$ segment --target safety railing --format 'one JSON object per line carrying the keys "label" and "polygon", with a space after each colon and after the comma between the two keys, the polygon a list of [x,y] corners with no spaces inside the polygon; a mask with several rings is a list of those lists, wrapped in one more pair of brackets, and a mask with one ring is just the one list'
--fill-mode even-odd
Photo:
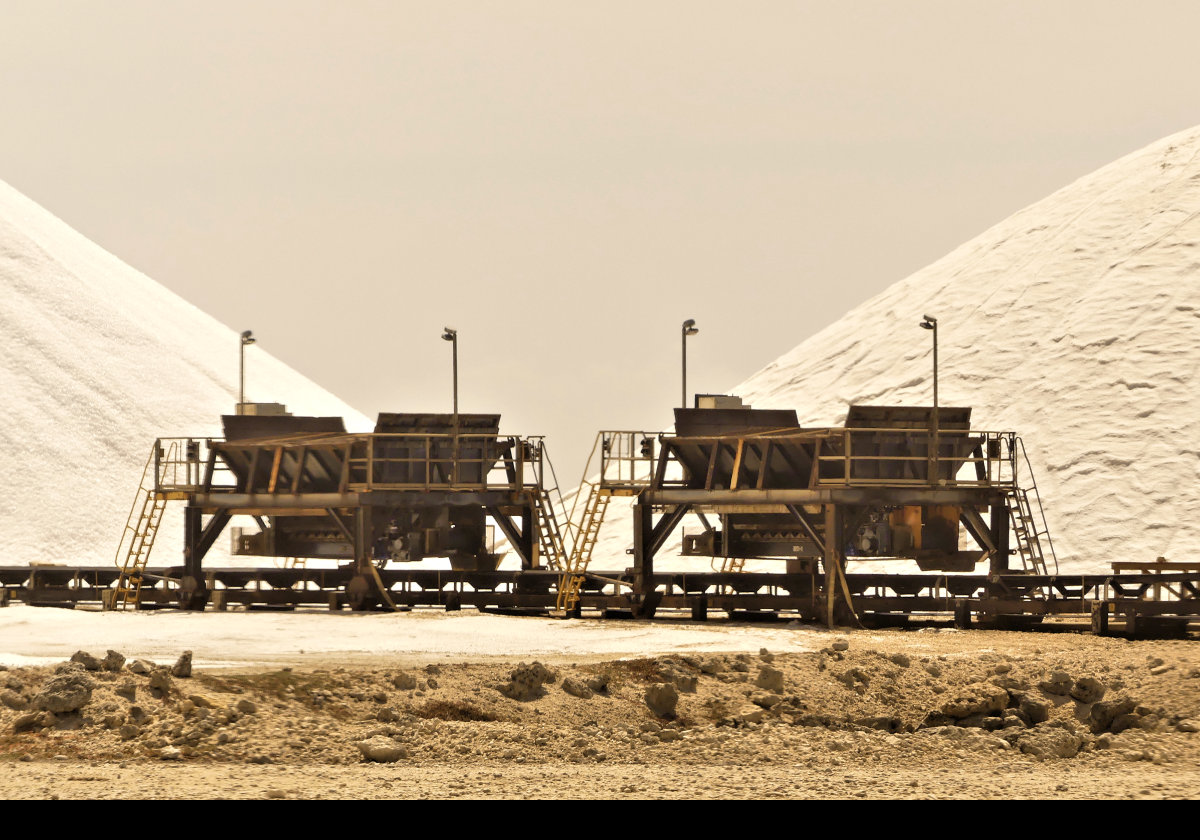
{"label": "safety railing", "polygon": [[600,451],[601,463],[599,485],[611,489],[619,488],[638,489],[648,486],[653,480],[661,442],[657,434],[640,431],[601,431],[600,436]]}
{"label": "safety railing", "polygon": [[[1013,482],[1015,487],[1026,487],[1026,504],[1032,516],[1035,505],[1038,521],[1032,521],[1032,540],[1039,540],[1044,537],[1047,545],[1050,561],[1053,565],[1055,575],[1059,571],[1057,558],[1035,474],[1022,438],[1014,436],[1012,447],[1013,471],[1014,475]],[[1017,476],[1021,463],[1024,463],[1028,478],[1027,487],[1025,482]]]}
{"label": "safety railing", "polygon": [[[513,490],[542,486],[545,467],[544,448],[540,437],[519,438],[480,434],[365,434],[276,442],[243,442],[211,438],[161,438],[156,441],[154,456],[155,491],[160,493],[223,492],[257,492],[270,473],[285,470],[290,474],[269,484],[282,492],[294,486],[291,473],[307,469],[314,451],[320,449],[335,466],[335,484],[345,475],[344,489],[352,492],[398,490],[452,491]],[[248,462],[233,466],[228,459],[234,452],[257,449],[261,451],[256,467]]]}
{"label": "safety railing", "polygon": [[873,428],[832,429],[815,441],[818,486],[945,486],[1016,487],[1017,439],[1015,433],[948,429],[937,430]]}
{"label": "safety railing", "polygon": [[[221,439],[209,438],[175,437],[156,439],[154,451],[154,488],[157,493],[185,493],[198,491],[206,484],[233,484],[233,478],[226,465],[218,459],[212,458],[212,449]],[[214,476],[205,476],[210,461],[213,465]]]}
{"label": "safety railing", "polygon": [[355,437],[350,446],[348,489],[357,491],[412,490],[480,491],[493,490],[517,490],[531,486],[540,486],[543,463],[542,448],[538,439],[498,438],[494,435],[412,434],[374,434]]}

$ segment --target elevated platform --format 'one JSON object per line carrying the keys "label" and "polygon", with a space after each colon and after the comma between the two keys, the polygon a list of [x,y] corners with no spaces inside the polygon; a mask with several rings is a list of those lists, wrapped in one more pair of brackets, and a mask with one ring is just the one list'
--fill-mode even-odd
{"label": "elevated platform", "polygon": [[1015,433],[971,430],[969,407],[849,406],[845,427],[806,428],[798,424],[795,412],[751,409],[734,397],[722,397],[718,408],[675,408],[675,433],[602,432],[600,491],[634,494],[634,588],[648,604],[653,598],[654,558],[687,516],[698,518],[704,530],[684,535],[682,554],[720,564],[725,572],[741,572],[748,559],[786,559],[788,572],[819,574],[825,619],[832,625],[837,610],[850,610],[845,565],[848,560],[912,559],[925,571],[972,572],[981,567],[993,576],[1054,571],[1045,558],[1054,556],[1030,472],[1028,490],[1018,478],[1024,449]]}
{"label": "elevated platform", "polygon": [[[493,528],[500,531],[527,570],[536,570],[558,558],[546,558],[541,533],[555,530],[554,513],[546,499],[544,448],[540,437],[500,436],[498,414],[475,414],[381,413],[374,433],[347,434],[340,418],[237,415],[224,416],[225,438],[163,438],[156,441],[148,471],[151,484],[140,492],[159,509],[166,499],[186,502],[184,564],[179,587],[180,606],[201,608],[209,594],[203,560],[233,516],[253,516],[258,530],[237,529],[232,543],[235,555],[348,561],[357,571],[351,600],[356,608],[369,608],[380,593],[375,578],[378,566],[446,556],[456,570],[495,570],[500,556],[491,550]],[[152,545],[158,520],[144,515],[128,525],[135,546]],[[131,592],[140,592],[140,574],[148,549],[137,551],[137,560],[126,563]]]}
{"label": "elevated platform", "polygon": [[[950,616],[958,625],[1035,626],[1048,616],[1076,615],[1101,633],[1122,622],[1135,633],[1182,633],[1200,610],[1200,566],[1130,565],[1111,575],[1060,576],[1023,445],[1015,433],[973,430],[969,407],[851,406],[842,427],[803,428],[792,411],[754,410],[724,396],[709,408],[677,409],[674,435],[615,430],[598,434],[599,477],[586,482],[564,527],[551,503],[542,438],[499,435],[499,415],[381,414],[372,434],[348,434],[339,419],[246,414],[226,417],[225,438],[157,440],[126,530],[129,549],[121,570],[65,567],[0,568],[0,599],[64,605],[94,601],[137,606],[177,605],[187,609],[324,605],[334,608],[474,607],[578,615],[584,611],[644,618],[688,612],[692,617],[766,615],[851,624]],[[633,498],[633,547],[631,568],[597,572],[589,564],[611,498]],[[202,561],[233,515],[252,516],[259,529],[234,531],[234,552],[243,556],[334,560],[336,567],[205,568]],[[146,562],[163,504],[174,498],[186,502],[183,565],[151,569]],[[697,571],[659,571],[654,558],[689,515],[704,529],[683,535],[682,557],[697,560]],[[486,522],[494,523],[521,568],[500,571]],[[898,558],[916,562],[921,574],[847,571]],[[407,565],[428,557],[447,557],[452,568],[439,572]],[[749,559],[778,560],[779,573],[746,572]]]}

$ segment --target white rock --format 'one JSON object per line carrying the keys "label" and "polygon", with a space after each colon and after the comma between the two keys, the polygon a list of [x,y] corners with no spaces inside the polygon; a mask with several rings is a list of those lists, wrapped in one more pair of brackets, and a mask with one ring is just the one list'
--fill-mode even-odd
{"label": "white rock", "polygon": [[407,749],[389,738],[382,736],[378,736],[356,743],[356,747],[362,752],[364,760],[372,762],[385,763],[393,763],[408,756]]}

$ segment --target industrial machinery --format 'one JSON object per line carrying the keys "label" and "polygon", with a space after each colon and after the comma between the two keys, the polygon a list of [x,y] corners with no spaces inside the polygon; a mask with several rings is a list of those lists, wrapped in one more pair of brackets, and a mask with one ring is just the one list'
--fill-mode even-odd
{"label": "industrial machinery", "polygon": [[[467,572],[494,572],[500,558],[489,546],[487,518],[500,528],[525,571],[540,567],[538,532],[557,530],[543,484],[543,448],[541,439],[499,436],[499,415],[462,414],[380,414],[373,434],[346,434],[341,418],[237,415],[224,416],[224,439],[161,439],[155,444],[155,495],[186,501],[184,561],[176,587],[181,608],[202,609],[210,596],[202,561],[233,516],[250,515],[259,525],[257,532],[234,531],[233,554],[269,557],[310,558],[344,561],[345,597],[351,607],[363,610],[391,597],[379,576],[379,568],[436,556],[449,558],[452,569]],[[147,521],[130,528],[135,534],[158,524]]]}
{"label": "industrial machinery", "polygon": [[[340,418],[292,417],[280,409],[226,416],[223,439],[163,438],[155,442],[117,554],[116,568],[0,567],[0,605],[13,596],[44,605],[102,601],[109,607],[287,607],[316,603],[358,609],[439,606],[648,618],[683,611],[702,621],[715,609],[730,616],[785,615],[826,623],[892,623],[951,614],[958,625],[1035,626],[1047,615],[1081,614],[1101,633],[1115,615],[1135,634],[1179,634],[1200,611],[1200,566],[1128,561],[1112,574],[1060,575],[1023,443],[1014,433],[973,430],[969,407],[850,406],[842,427],[803,428],[794,411],[751,409],[735,397],[700,395],[694,407],[676,409],[673,434],[607,430],[597,435],[598,468],[578,491],[570,516],[557,512],[542,438],[500,435],[498,414],[381,414],[372,434],[347,433]],[[151,568],[148,561],[165,505],[175,501],[185,506],[185,540],[182,565]],[[590,567],[612,499],[632,499],[632,547],[627,554],[601,554],[609,568]],[[257,528],[233,529],[233,554],[273,559],[269,567],[212,568],[204,560],[234,515],[252,517]],[[679,556],[667,566],[656,561],[680,529]],[[448,557],[450,569],[413,564],[427,557]]]}
{"label": "industrial machinery", "polygon": [[[890,488],[874,494],[874,500],[842,503],[843,532],[836,542],[845,559],[912,558],[926,571],[971,571],[981,559],[1006,557],[991,538],[978,536],[974,550],[960,551],[960,518],[968,529],[981,523],[995,497],[964,490],[956,475],[968,460],[982,468],[968,485],[975,489],[1001,483],[998,473],[1010,460],[1000,454],[1007,437],[974,437],[961,434],[969,427],[969,409],[944,409],[937,452],[925,438],[930,426],[930,410],[918,408],[851,406],[845,435],[800,430],[793,411],[676,409],[676,435],[663,442],[666,456],[682,465],[684,478],[676,482],[666,480],[655,489],[703,490],[715,497],[707,512],[720,515],[719,526],[685,537],[683,554],[742,559],[782,557],[796,560],[788,568],[807,571],[825,555],[823,505],[801,503],[802,494],[776,506],[760,505],[751,513],[743,503],[725,512],[714,494],[739,488],[780,492],[832,488],[839,499],[850,499],[844,488]],[[941,488],[940,504],[893,492],[893,489],[932,486]],[[987,480],[989,465],[998,481]]]}
{"label": "industrial machinery", "polygon": [[838,602],[847,617],[854,607],[846,575],[848,562],[908,558],[923,571],[972,572],[982,563],[991,575],[1008,574],[1013,560],[1012,535],[1025,573],[1045,574],[1042,540],[1049,536],[1026,515],[1014,516],[1025,496],[1016,479],[1017,440],[1014,434],[971,431],[968,408],[941,408],[936,427],[929,407],[850,406],[845,427],[806,429],[798,425],[794,411],[758,410],[725,402],[722,407],[676,409],[676,434],[662,437],[654,471],[634,505],[634,589],[643,613],[652,613],[664,595],[654,572],[654,557],[685,516],[694,512],[705,526],[702,532],[684,536],[683,555],[721,558],[724,572],[742,572],[746,560],[782,559],[781,586],[793,597],[820,597],[816,611],[829,619]]}
{"label": "industrial machinery", "polygon": [[[1047,615],[1091,615],[1095,629],[1107,628],[1109,613],[1121,614],[1130,633],[1184,633],[1190,616],[1200,615],[1200,578],[1195,569],[1160,564],[1139,574],[1060,575],[1023,441],[1015,433],[972,430],[969,408],[850,405],[844,427],[801,428],[793,411],[753,410],[735,397],[698,395],[695,408],[675,408],[675,433],[663,435],[618,431],[600,433],[601,466],[584,511],[603,510],[604,496],[633,495],[633,563],[621,580],[632,615],[649,618],[661,610],[686,610],[701,620],[714,608],[736,616],[790,613],[825,623],[903,623],[910,618],[952,614],[960,627],[979,622],[1000,627],[1036,626]],[[619,594],[612,575],[575,567],[571,579],[580,606],[604,609]],[[682,534],[681,554],[700,561],[683,571],[676,559],[670,571],[656,568],[656,558],[688,516],[700,521],[701,531]]]}

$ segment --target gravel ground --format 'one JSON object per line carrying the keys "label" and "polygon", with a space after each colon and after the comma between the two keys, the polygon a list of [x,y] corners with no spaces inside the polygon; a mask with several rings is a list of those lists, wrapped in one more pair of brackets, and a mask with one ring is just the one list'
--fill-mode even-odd
{"label": "gravel ground", "polygon": [[0,670],[0,795],[9,798],[130,798],[276,798],[1189,798],[1200,796],[1200,648],[1195,641],[1130,642],[1087,635],[931,630],[814,634],[825,644],[812,651],[688,652],[620,659],[594,655],[456,662],[339,664],[335,656],[300,667],[192,668],[184,662],[125,661],[100,649],[79,654],[76,661]]}

